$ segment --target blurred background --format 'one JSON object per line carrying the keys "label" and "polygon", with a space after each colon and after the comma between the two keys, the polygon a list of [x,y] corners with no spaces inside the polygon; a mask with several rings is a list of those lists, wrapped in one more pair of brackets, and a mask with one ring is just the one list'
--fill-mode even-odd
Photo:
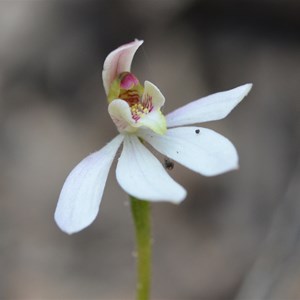
{"label": "blurred background", "polygon": [[242,1],[174,0],[82,1],[10,0],[0,2],[0,292],[0,299],[90,299],[125,300],[134,298],[135,282],[134,234],[128,199],[115,180],[114,165],[111,171],[101,206],[100,215],[92,225],[80,233],[69,236],[59,230],[53,220],[53,215],[62,185],[70,170],[84,157],[103,146],[118,133],[109,116],[101,76],[102,65],[107,54],[119,46],[136,38],[146,40],[133,61],[133,71],[142,81],[148,79],[159,87],[167,99],[165,112],[206,95],[251,82],[255,85],[248,97],[224,120],[202,125],[217,131],[227,137],[235,144],[240,156],[240,170],[215,177],[205,178],[176,164],[170,174],[189,191],[187,199],[179,206],[161,203],[153,205],[154,244],[152,300],[223,300],[300,299],[300,160],[300,6],[297,0],[256,0]]}

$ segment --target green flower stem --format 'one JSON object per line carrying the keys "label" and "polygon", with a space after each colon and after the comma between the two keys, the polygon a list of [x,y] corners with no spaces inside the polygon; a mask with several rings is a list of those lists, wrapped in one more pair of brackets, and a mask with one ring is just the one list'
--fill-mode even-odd
{"label": "green flower stem", "polygon": [[131,203],[131,209],[133,217],[136,235],[136,241],[137,263],[137,281],[136,300],[149,300],[150,296],[151,280],[151,218],[150,214],[151,210],[150,204],[148,201],[140,200],[131,196],[130,195]]}

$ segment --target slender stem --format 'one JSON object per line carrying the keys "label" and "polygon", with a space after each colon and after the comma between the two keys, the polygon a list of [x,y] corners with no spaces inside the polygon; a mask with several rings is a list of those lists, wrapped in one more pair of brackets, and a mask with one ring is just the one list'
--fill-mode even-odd
{"label": "slender stem", "polygon": [[150,296],[151,280],[151,220],[150,213],[151,209],[149,201],[140,200],[131,196],[130,195],[131,203],[131,208],[135,227],[136,237],[137,266],[137,281],[136,300],[149,300]]}

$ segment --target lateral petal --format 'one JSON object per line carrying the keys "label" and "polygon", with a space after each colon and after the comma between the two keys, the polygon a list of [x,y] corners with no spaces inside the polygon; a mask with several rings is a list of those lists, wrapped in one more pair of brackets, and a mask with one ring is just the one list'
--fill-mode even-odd
{"label": "lateral petal", "polygon": [[145,130],[139,130],[139,136],[153,146],[156,150],[194,171],[206,176],[214,176],[238,168],[238,156],[235,148],[231,142],[228,139],[212,130],[198,127],[177,127],[179,128],[168,129],[166,135],[162,136],[156,134]]}
{"label": "lateral petal", "polygon": [[156,201],[167,201],[175,203],[178,203],[185,199],[186,193],[185,189],[172,179],[167,173],[160,162],[152,154],[139,140],[135,135],[127,135],[124,139],[124,145],[123,150],[118,162],[116,173],[117,179],[120,185],[128,194],[143,200]]}
{"label": "lateral petal", "polygon": [[157,87],[149,81],[145,81],[144,86],[144,91],[142,99],[142,103],[144,107],[150,108],[150,112],[142,116],[138,123],[138,127],[143,126],[147,127],[159,134],[163,134],[167,131],[167,126],[165,116],[161,113],[160,108],[165,104],[165,98]]}
{"label": "lateral petal", "polygon": [[55,213],[55,221],[62,231],[71,234],[79,231],[90,225],[94,220],[98,214],[99,208],[110,167],[115,156],[116,152],[124,138],[122,135],[119,135],[100,150],[90,155],[84,159],[71,171],[66,180],[60,194]]}
{"label": "lateral petal", "polygon": [[140,46],[144,42],[141,40],[136,40],[132,42],[119,47],[115,50],[110,53],[106,58],[103,66],[102,77],[106,95],[108,95],[110,86],[111,84],[118,75],[123,72],[130,72],[131,66],[132,61],[135,53]]}
{"label": "lateral petal", "polygon": [[226,117],[239,102],[248,94],[252,87],[252,84],[246,84],[227,91],[216,93],[189,103],[186,105],[181,107],[170,113],[166,116],[167,122],[167,127],[173,127],[183,125],[188,125],[192,124],[205,122],[210,121],[219,120]]}
{"label": "lateral petal", "polygon": [[144,91],[142,101],[142,103],[146,103],[148,98],[150,97],[153,105],[155,109],[159,109],[163,106],[165,102],[165,98],[161,92],[158,87],[157,87],[152,83],[148,81],[145,81],[144,84]]}
{"label": "lateral petal", "polygon": [[133,132],[137,130],[135,124],[136,123],[132,118],[131,110],[130,109],[129,104],[125,101],[121,99],[115,99],[109,104],[108,109],[110,116],[120,132],[124,132],[125,131],[129,132]]}

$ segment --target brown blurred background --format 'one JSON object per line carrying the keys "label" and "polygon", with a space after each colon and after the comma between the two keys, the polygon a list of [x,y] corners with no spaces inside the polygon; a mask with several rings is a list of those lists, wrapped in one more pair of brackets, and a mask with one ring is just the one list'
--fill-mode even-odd
{"label": "brown blurred background", "polygon": [[117,132],[109,117],[101,76],[102,64],[107,54],[117,47],[136,38],[146,40],[133,62],[133,71],[142,80],[149,79],[161,89],[167,99],[165,112],[203,96],[251,82],[255,85],[248,97],[225,120],[204,124],[226,136],[236,145],[240,158],[240,170],[216,177],[205,178],[176,164],[171,175],[188,190],[188,197],[181,205],[153,204],[154,241],[153,282],[153,300],[259,300],[264,299],[293,300],[300,299],[300,158],[300,6],[297,0],[205,1],[182,0],[75,1],[11,0],[0,2],[0,275],[0,299],[90,299],[125,300],[134,298],[135,281],[134,236],[127,197],[116,183],[113,166],[101,205],[100,215],[90,227],[70,237],[59,230],[53,220],[53,215],[60,190],[67,174],[83,157],[105,145]]}

